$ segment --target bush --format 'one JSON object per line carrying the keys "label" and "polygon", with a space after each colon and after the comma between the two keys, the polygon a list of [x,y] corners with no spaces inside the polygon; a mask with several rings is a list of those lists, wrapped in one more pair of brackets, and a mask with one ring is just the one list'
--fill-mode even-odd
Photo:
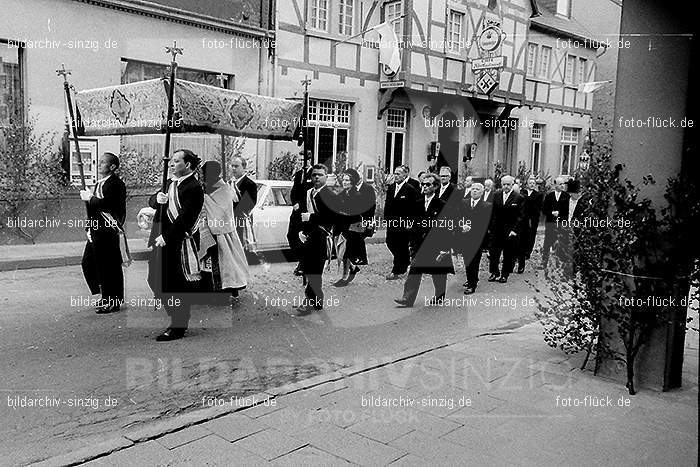
{"label": "bush", "polygon": [[[30,211],[32,217],[36,217],[37,200],[55,197],[67,184],[67,177],[61,165],[61,154],[55,142],[55,133],[44,132],[38,135],[35,131],[35,117],[31,116],[29,105],[26,109],[27,119],[19,112],[12,111],[15,106],[11,106],[9,123],[0,132],[0,215],[2,219],[27,216]],[[8,230],[16,235],[32,242],[43,229],[25,230],[20,227]],[[39,215],[46,216],[48,208],[47,204],[41,204]],[[5,223],[0,223],[0,228],[5,228]]]}
{"label": "bush", "polygon": [[287,151],[286,152],[282,152],[269,163],[268,168],[268,178],[271,180],[292,180],[296,168],[297,154]]}

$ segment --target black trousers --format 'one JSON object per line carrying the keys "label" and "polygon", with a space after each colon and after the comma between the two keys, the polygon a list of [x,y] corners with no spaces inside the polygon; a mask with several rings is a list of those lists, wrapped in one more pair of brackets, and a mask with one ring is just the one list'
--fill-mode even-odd
{"label": "black trousers", "polygon": [[477,248],[476,250],[463,251],[462,254],[465,265],[467,283],[469,288],[470,287],[475,289],[478,283],[479,268],[483,252],[481,248]]}
{"label": "black trousers", "polygon": [[304,245],[299,238],[299,233],[302,229],[301,210],[295,210],[290,216],[287,237],[289,247],[298,259],[302,270],[303,270]]}
{"label": "black trousers", "polygon": [[410,236],[409,232],[403,231],[391,231],[387,233],[386,240],[386,244],[393,256],[393,265],[391,273],[394,274],[404,274],[407,270],[410,263],[409,244]]}
{"label": "black trousers", "polygon": [[324,294],[322,288],[322,279],[323,269],[326,260],[324,254],[321,253],[326,249],[324,237],[322,245],[319,241],[313,241],[309,240],[304,246],[303,265],[304,276],[306,280],[305,295],[309,306],[319,310],[323,307]]}
{"label": "black trousers", "polygon": [[518,265],[522,268],[525,264],[525,260],[530,258],[534,245],[536,237],[538,224],[538,219],[528,219],[520,235],[520,240],[518,256]]}
{"label": "black trousers", "polygon": [[[424,273],[412,267],[411,267],[408,274],[404,287],[403,295],[402,299],[412,306],[415,302],[419,290],[422,277]],[[447,273],[442,274],[430,274],[432,279],[435,292],[434,295],[438,300],[444,298],[446,291]]]}
{"label": "black trousers", "polygon": [[117,232],[103,232],[91,231],[92,242],[87,241],[84,251],[81,264],[85,279],[92,294],[101,293],[104,300],[122,301],[124,297],[124,284],[121,254],[119,246],[119,236]]}
{"label": "black trousers", "polygon": [[[515,236],[495,238],[489,253],[490,269],[491,273],[499,275],[506,278],[512,273],[518,252],[518,240],[519,236]],[[503,253],[503,260],[499,273],[499,266],[501,255]]]}
{"label": "black trousers", "polygon": [[177,245],[167,245],[163,247],[155,247],[149,260],[149,273],[148,280],[156,298],[160,299],[163,307],[170,318],[170,328],[187,329],[191,314],[191,307],[195,300],[196,294],[200,291],[201,281],[187,281],[182,271],[181,256],[181,247]]}
{"label": "black trousers", "polygon": [[545,228],[545,232],[542,250],[542,263],[545,267],[548,262],[551,250],[555,243],[559,237],[559,230],[556,226],[556,224],[546,224]]}

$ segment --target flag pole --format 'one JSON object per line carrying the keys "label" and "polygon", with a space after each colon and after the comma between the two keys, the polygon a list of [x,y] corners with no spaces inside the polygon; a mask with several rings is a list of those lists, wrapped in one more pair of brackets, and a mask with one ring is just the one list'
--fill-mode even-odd
{"label": "flag pole", "polygon": [[[373,30],[376,26],[367,29],[361,32],[354,35],[348,37],[338,42],[334,42],[333,45],[335,47],[340,44],[346,43],[355,38],[363,35]],[[392,19],[387,22],[392,23],[393,23],[406,17],[408,15],[404,13],[402,15]]]}

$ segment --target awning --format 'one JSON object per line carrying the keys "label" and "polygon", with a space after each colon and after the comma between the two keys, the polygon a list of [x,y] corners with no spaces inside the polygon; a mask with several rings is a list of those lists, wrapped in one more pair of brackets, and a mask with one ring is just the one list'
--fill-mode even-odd
{"label": "awning", "polygon": [[[175,114],[170,126],[171,133],[214,133],[263,139],[292,140],[296,129],[302,122],[303,102],[250,94],[177,79],[175,84],[174,101]],[[166,133],[167,115],[167,88],[169,84],[165,78],[76,92],[75,98],[79,121],[79,136],[154,134]]]}

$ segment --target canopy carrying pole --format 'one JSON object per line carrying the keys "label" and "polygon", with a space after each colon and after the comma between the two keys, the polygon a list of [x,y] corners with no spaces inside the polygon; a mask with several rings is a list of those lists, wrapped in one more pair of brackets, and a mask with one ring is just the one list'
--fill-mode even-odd
{"label": "canopy carrying pole", "polygon": [[[227,162],[225,146],[226,138],[222,132],[221,137],[221,171],[222,169],[221,176],[224,181],[228,182],[226,168]],[[227,76],[222,73],[216,76],[219,83],[222,88],[226,89]]]}
{"label": "canopy carrying pole", "polygon": [[308,77],[308,75],[306,75],[304,80],[301,81],[301,83],[304,87],[304,102],[302,120],[302,125],[303,145],[302,149],[304,157],[304,167],[309,167],[307,166],[313,165],[313,160],[309,161],[307,159],[308,155],[307,151],[308,133],[308,124],[309,102],[309,97],[308,88],[312,81]]}
{"label": "canopy carrying pole", "polygon": [[[63,76],[65,97],[72,129],[80,176],[81,186],[82,190],[86,189],[84,169],[80,149],[78,135],[77,124],[74,113],[70,91],[70,86],[66,76],[72,73],[65,68],[65,64],[61,64],[61,68],[56,71],[57,75]],[[69,158],[69,164],[72,163],[70,156]]]}
{"label": "canopy carrying pole", "polygon": [[[168,101],[167,116],[165,130],[165,136],[163,162],[162,185],[161,191],[165,193],[167,187],[170,146],[171,130],[173,123],[172,121],[174,112],[174,91],[177,65],[176,60],[177,55],[183,53],[183,48],[178,48],[175,40],[172,47],[166,46],[166,53],[172,54],[172,59],[170,67],[170,78],[168,92]],[[160,213],[160,217],[161,221],[158,225],[158,234],[162,233],[162,221],[165,215],[165,204],[159,205]]]}

